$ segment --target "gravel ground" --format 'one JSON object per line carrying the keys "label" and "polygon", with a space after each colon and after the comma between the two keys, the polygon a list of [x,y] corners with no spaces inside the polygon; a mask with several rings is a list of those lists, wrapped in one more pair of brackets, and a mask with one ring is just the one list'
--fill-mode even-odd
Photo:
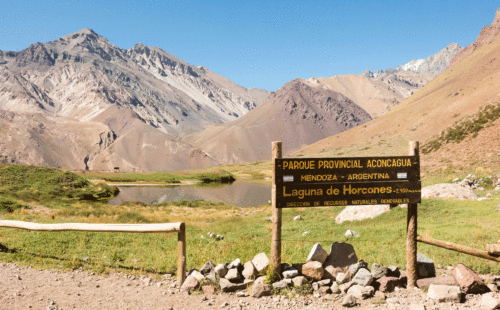
{"label": "gravel ground", "polygon": [[[41,270],[9,263],[0,263],[0,309],[177,309],[285,309],[346,309],[341,304],[344,296],[334,295],[287,298],[283,296],[264,297],[259,299],[238,295],[234,293],[227,293],[212,295],[195,294],[191,295],[178,289],[175,284],[175,280],[166,275],[160,280],[144,276],[137,277],[123,274],[95,275],[86,271],[79,270],[67,272],[52,270]],[[354,309],[427,309],[441,309],[445,310],[454,309],[481,309],[481,295],[467,295],[466,301],[460,304],[446,303],[436,303],[428,300],[426,293],[418,289],[409,290],[405,289],[401,289],[388,294],[384,304],[375,304],[370,300],[363,300]],[[496,299],[500,301],[500,293],[492,293]],[[481,276],[484,278],[496,276]]]}

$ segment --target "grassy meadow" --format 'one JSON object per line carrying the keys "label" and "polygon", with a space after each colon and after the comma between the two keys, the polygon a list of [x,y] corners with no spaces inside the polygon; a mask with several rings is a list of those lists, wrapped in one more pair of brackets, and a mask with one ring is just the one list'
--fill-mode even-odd
{"label": "grassy meadow", "polygon": [[[4,182],[8,177],[2,179],[0,206],[9,205],[0,209],[0,219],[31,221],[46,223],[80,222],[89,223],[142,223],[185,222],[187,231],[187,269],[199,268],[208,260],[217,263],[230,262],[238,257],[244,262],[261,252],[265,252],[269,257],[271,240],[271,223],[267,218],[271,216],[272,209],[269,205],[241,208],[218,202],[198,201],[183,201],[149,205],[141,202],[129,202],[115,206],[106,205],[108,197],[102,197],[103,190],[112,196],[116,193],[113,187],[106,187],[102,184],[85,183],[86,178],[94,175],[78,175],[57,170],[51,179],[72,179],[71,183],[42,182],[38,185],[28,186],[28,173],[15,181]],[[177,257],[177,234],[92,233],[88,232],[33,232],[8,228],[0,228],[0,261],[13,262],[44,268],[74,269],[79,267],[97,272],[149,273],[159,275],[166,273],[175,273]],[[304,262],[312,246],[319,242],[328,252],[332,241],[347,242],[353,245],[359,258],[371,264],[396,265],[405,270],[406,209],[398,207],[374,219],[336,224],[334,219],[343,207],[324,207],[283,209],[282,244],[282,261],[289,263]],[[494,210],[500,203],[500,193],[487,184],[485,191],[479,192],[481,196],[491,192],[492,199],[481,201],[425,200],[418,207],[418,234],[485,250],[487,243],[496,243],[500,238],[500,212]],[[426,255],[442,266],[464,263],[480,273],[500,274],[500,264],[486,260],[424,244],[418,242],[418,252]],[[243,165],[227,166],[223,169],[237,178],[267,182],[270,165],[260,162]],[[0,166],[0,174],[19,173],[20,167]],[[453,175],[435,176],[423,184],[447,181]],[[359,232],[360,237],[344,237],[347,228]],[[207,236],[208,231],[223,235],[224,239],[218,241]],[[92,200],[89,196],[76,195],[74,191],[96,194]],[[41,180],[40,174],[44,173],[31,166],[31,172]],[[301,215],[302,221],[293,221],[295,215]],[[64,193],[51,197],[56,189]],[[179,176],[191,174],[183,171]],[[80,183],[81,187],[69,186]],[[73,193],[67,196],[66,191]]]}

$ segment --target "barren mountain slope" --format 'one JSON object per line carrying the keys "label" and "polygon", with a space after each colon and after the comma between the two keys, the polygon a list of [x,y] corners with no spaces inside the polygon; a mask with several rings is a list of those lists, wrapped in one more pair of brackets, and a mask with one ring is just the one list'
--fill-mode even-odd
{"label": "barren mountain slope", "polygon": [[[56,123],[63,122],[68,129],[61,131],[49,131],[54,140],[52,145],[54,149],[67,147],[56,143],[63,140],[66,131],[74,132],[78,136],[98,136],[103,130],[96,127],[95,122],[102,122],[106,131],[110,131],[117,136],[140,137],[129,130],[141,130],[155,136],[155,131],[164,133],[159,141],[171,141],[204,129],[210,125],[224,123],[238,118],[259,105],[269,93],[259,89],[246,89],[202,67],[195,67],[156,47],[148,47],[139,43],[129,50],[120,49],[88,28],[44,44],[36,43],[20,52],[0,52],[0,110],[17,112],[18,117],[29,117],[34,113],[39,113]],[[23,152],[44,154],[41,161],[32,156],[10,156],[20,152],[12,143],[8,155],[9,161],[53,166],[57,163],[64,168],[80,167],[86,157],[93,158],[94,154],[75,153],[61,162],[58,152],[40,151],[40,146],[35,147],[30,141],[24,141],[26,134],[19,134],[20,143],[26,146]],[[200,163],[213,162],[204,160],[196,161],[189,160],[192,147],[177,141],[182,147],[176,152],[187,151],[184,155],[172,154],[182,167],[198,167]],[[130,162],[129,167],[150,167],[145,162],[152,160],[135,158],[136,162]],[[92,142],[81,140],[78,149],[92,149]],[[96,133],[78,132],[88,122],[92,123],[87,128],[96,128]],[[143,122],[150,130],[133,124],[137,121]],[[163,157],[165,153],[147,153],[154,157]],[[169,164],[158,165],[164,167],[173,167],[178,164]],[[4,141],[9,136],[0,136]],[[126,139],[128,144],[136,143]]]}
{"label": "barren mountain slope", "polygon": [[[454,123],[477,113],[480,107],[490,104],[498,104],[500,97],[498,86],[500,79],[500,42],[497,29],[496,33],[491,36],[490,44],[479,45],[477,41],[471,45],[480,46],[467,56],[438,76],[423,88],[385,115],[366,124],[318,142],[300,150],[297,154],[320,154],[327,156],[343,149],[357,155],[368,154],[388,155],[397,152],[407,153],[407,141],[412,140],[420,141],[424,147],[429,140],[454,125]],[[498,167],[500,162],[497,143],[494,133],[499,131],[498,122],[494,122],[492,127],[487,128],[475,138],[471,136],[459,144],[451,144],[441,148],[438,152],[427,155],[423,154],[424,161],[423,166],[430,170],[437,168],[449,160],[458,163],[454,158],[460,158],[460,165],[465,166],[473,163],[477,164],[483,162],[492,164]],[[498,12],[494,24],[498,24]],[[481,35],[477,40],[483,40]],[[380,144],[387,147],[380,148]]]}
{"label": "barren mountain slope", "polygon": [[320,139],[356,126],[372,119],[366,112],[344,96],[321,86],[314,85],[302,79],[297,79],[288,83],[279,90],[271,95],[261,106],[236,121],[226,124],[211,127],[187,140],[191,144],[205,151],[219,162],[226,164],[267,159],[270,155],[270,146],[272,141],[281,140],[284,144],[283,153],[287,154]]}

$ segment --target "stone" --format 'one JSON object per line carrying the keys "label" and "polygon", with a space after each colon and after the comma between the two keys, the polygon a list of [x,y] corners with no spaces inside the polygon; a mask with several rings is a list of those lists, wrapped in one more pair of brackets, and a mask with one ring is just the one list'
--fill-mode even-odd
{"label": "stone", "polygon": [[374,279],[378,279],[388,275],[389,273],[389,269],[376,263],[375,262],[372,266],[371,272]]}
{"label": "stone", "polygon": [[401,282],[399,278],[393,277],[383,277],[375,281],[378,283],[378,290],[384,293],[394,292],[395,288],[401,286]]}
{"label": "stone", "polygon": [[331,286],[330,288],[333,294],[340,294],[341,292],[341,291],[338,284],[335,281]]}
{"label": "stone", "polygon": [[417,278],[422,278],[435,277],[436,275],[434,263],[432,260],[423,254],[419,253],[417,253],[417,260],[416,264],[417,270]]}
{"label": "stone", "polygon": [[366,299],[371,297],[374,295],[375,291],[374,287],[370,286],[366,286],[366,287],[359,285],[354,285],[348,289],[347,293],[350,294],[359,299]]}
{"label": "stone", "polygon": [[353,230],[350,230],[350,229],[345,232],[345,237],[354,236],[354,237],[358,237],[359,235],[359,233]]}
{"label": "stone", "polygon": [[200,281],[205,278],[198,270],[194,269],[193,269],[189,271],[188,276],[191,275],[195,277],[198,281]]}
{"label": "stone", "polygon": [[226,275],[228,271],[226,264],[219,264],[214,268],[216,275],[220,278],[224,278]]}
{"label": "stone", "polygon": [[486,247],[487,253],[493,256],[500,256],[500,244],[487,244]]}
{"label": "stone", "polygon": [[350,265],[348,271],[353,275],[355,275],[358,271],[359,269],[363,268],[367,268],[367,263],[362,260],[358,261],[360,262]]}
{"label": "stone", "polygon": [[352,281],[345,283],[340,285],[339,288],[342,291],[340,292],[346,293],[351,286],[352,286],[356,284]]}
{"label": "stone", "polygon": [[221,278],[219,283],[222,291],[225,292],[233,292],[246,289],[249,284],[250,283],[233,283],[228,280],[224,278]]}
{"label": "stone", "polygon": [[300,215],[296,215],[298,216],[295,216],[293,220],[295,221],[300,220],[302,219]]}
{"label": "stone", "polygon": [[482,309],[489,310],[499,309],[500,308],[500,304],[498,300],[490,293],[482,295],[481,299],[481,303]]}
{"label": "stone", "polygon": [[485,283],[482,281],[478,274],[468,267],[463,264],[458,264],[452,272],[453,275],[460,286],[463,292],[467,294],[480,294],[484,293],[489,292],[489,290]]}
{"label": "stone", "polygon": [[235,268],[231,269],[229,269],[225,277],[224,278],[232,282],[236,282],[241,280],[241,276],[237,269]]}
{"label": "stone", "polygon": [[331,294],[332,292],[329,286],[321,286],[318,291],[320,294],[321,295]]}
{"label": "stone", "polygon": [[495,293],[499,291],[497,285],[493,283],[489,283],[491,284],[487,284],[487,286],[490,290],[491,292],[495,292]]}
{"label": "stone", "polygon": [[321,280],[324,273],[324,270],[321,263],[316,261],[311,261],[309,262],[308,262],[302,266],[302,274],[307,277],[316,281]]}
{"label": "stone", "polygon": [[236,259],[227,266],[229,268],[227,269],[238,268],[241,264],[241,260],[238,258]]}
{"label": "stone", "polygon": [[200,273],[206,278],[211,281],[215,283],[217,280],[215,269],[215,265],[210,261],[209,261],[205,263],[200,270]]}
{"label": "stone", "polygon": [[438,198],[447,199],[470,200],[477,200],[478,196],[471,188],[460,186],[462,185],[447,183],[442,183],[429,186],[422,188],[421,193],[421,199],[433,199]]}
{"label": "stone", "polygon": [[284,271],[283,273],[283,277],[289,279],[291,279],[298,276],[299,275],[299,271],[295,268],[294,267],[290,267],[290,268]]}
{"label": "stone", "polygon": [[386,297],[384,293],[380,291],[376,291],[374,295],[374,298],[376,298],[384,300],[386,299]]}
{"label": "stone", "polygon": [[334,267],[331,265],[326,265],[328,266],[323,265],[323,267],[325,271],[323,275],[322,279],[329,279],[335,282],[336,276],[338,273],[338,272],[343,270],[343,268],[335,267]]}
{"label": "stone", "polygon": [[285,278],[284,280],[283,278],[283,280],[276,282],[272,284],[273,287],[282,289],[288,287],[289,284],[288,283]]}
{"label": "stone", "polygon": [[255,283],[259,283],[264,284],[264,282],[266,278],[266,276],[260,276],[262,277],[258,277],[254,282]]}
{"label": "stone", "polygon": [[351,279],[351,274],[348,272],[345,273],[341,272],[342,273],[338,273],[336,279],[337,283],[342,284],[350,281]]}
{"label": "stone", "polygon": [[388,268],[388,272],[387,276],[392,277],[397,277],[399,278],[401,274],[399,268],[396,266],[391,265],[391,266],[386,267]]}
{"label": "stone", "polygon": [[498,205],[495,209],[496,211],[500,211],[500,205]]}
{"label": "stone", "polygon": [[357,221],[363,220],[369,218],[373,218],[391,210],[390,205],[349,205],[340,212],[335,219],[336,224],[340,224],[346,221],[352,221],[359,220]]}
{"label": "stone", "polygon": [[357,305],[357,301],[355,297],[354,296],[349,294],[344,299],[342,303],[342,306],[347,307],[353,307]]}
{"label": "stone", "polygon": [[298,276],[292,279],[293,285],[298,287],[306,284],[309,283],[309,282],[306,277],[302,276]]}
{"label": "stone", "polygon": [[257,271],[259,275],[265,275],[266,273],[270,262],[268,258],[265,253],[258,253],[252,260],[252,262]]}
{"label": "stone", "polygon": [[322,280],[317,282],[319,286],[328,286],[333,282],[329,279],[324,279],[326,280]]}
{"label": "stone", "polygon": [[455,302],[459,303],[462,299],[462,293],[460,287],[456,286],[438,285],[431,284],[428,290],[427,296],[431,299],[435,300],[439,302]]}
{"label": "stone", "polygon": [[[349,266],[358,262],[358,258],[357,257],[354,249],[352,245],[347,243],[341,242],[332,242],[330,253],[327,258],[323,264],[324,267],[328,266],[332,266],[335,268],[333,272],[341,272],[342,270],[346,271]],[[335,277],[337,275],[334,273],[331,274]]]}
{"label": "stone", "polygon": [[314,291],[318,291],[320,286],[319,285],[317,282],[313,282],[312,284],[312,288]]}
{"label": "stone", "polygon": [[252,286],[251,291],[251,296],[255,298],[258,298],[266,296],[271,296],[273,293],[272,287],[271,286],[267,284],[256,283]]}
{"label": "stone", "polygon": [[214,295],[215,293],[215,287],[212,285],[203,285],[202,288],[203,294],[206,295]]}
{"label": "stone", "polygon": [[181,287],[181,290],[187,291],[191,291],[199,287],[199,280],[194,275],[191,275],[187,276],[184,282]]}
{"label": "stone", "polygon": [[366,286],[370,285],[373,281],[374,280],[373,277],[368,269],[364,268],[360,268],[353,278],[352,282],[353,282],[362,286]]}
{"label": "stone", "polygon": [[243,269],[242,274],[245,279],[255,279],[258,274],[257,270],[256,269],[251,261],[249,261],[244,264],[244,268]]}
{"label": "stone", "polygon": [[427,287],[431,285],[432,284],[438,285],[459,286],[458,282],[457,282],[453,276],[437,276],[439,277],[435,277],[419,279],[415,282],[418,288]]}
{"label": "stone", "polygon": [[319,262],[322,264],[323,264],[328,256],[328,253],[323,249],[319,243],[316,243],[312,248],[306,260],[306,262],[315,261]]}

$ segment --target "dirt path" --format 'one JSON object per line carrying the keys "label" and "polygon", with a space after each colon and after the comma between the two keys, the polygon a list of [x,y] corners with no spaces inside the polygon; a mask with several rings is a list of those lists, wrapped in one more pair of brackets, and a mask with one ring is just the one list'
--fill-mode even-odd
{"label": "dirt path", "polygon": [[[343,297],[334,295],[328,295],[324,297],[300,297],[288,299],[283,296],[266,297],[258,299],[250,297],[238,296],[234,293],[211,295],[196,294],[192,295],[179,291],[175,286],[175,280],[165,275],[160,281],[146,276],[137,277],[123,274],[97,275],[81,270],[66,272],[51,270],[41,270],[9,263],[0,263],[0,309],[135,309],[193,309],[197,310],[206,309],[287,309],[348,309],[341,306]],[[480,295],[468,295],[466,302],[461,304],[444,303],[438,304],[428,300],[425,293],[420,290],[410,290],[402,289],[387,295],[386,303],[381,305],[374,304],[369,300],[364,300],[355,309],[409,309],[411,305],[425,305],[427,310],[432,309],[480,309]],[[500,300],[500,293],[494,293],[494,297]]]}

